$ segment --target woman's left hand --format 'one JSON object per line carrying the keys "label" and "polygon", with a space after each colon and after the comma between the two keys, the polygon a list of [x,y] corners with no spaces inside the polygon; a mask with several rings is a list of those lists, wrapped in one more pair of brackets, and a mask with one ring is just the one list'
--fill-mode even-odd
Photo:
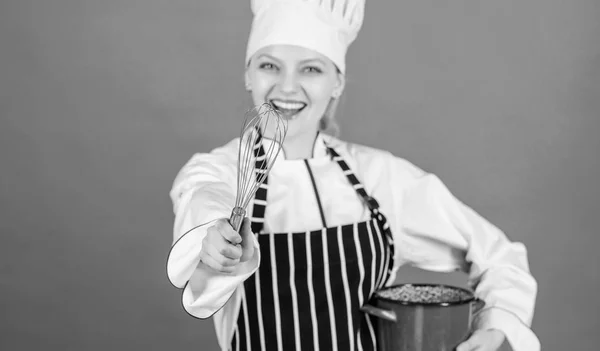
{"label": "woman's left hand", "polygon": [[456,351],[496,351],[500,348],[504,341],[505,337],[504,333],[502,331],[495,329],[491,329],[487,330],[478,330],[473,333],[468,339],[459,345],[456,349]]}

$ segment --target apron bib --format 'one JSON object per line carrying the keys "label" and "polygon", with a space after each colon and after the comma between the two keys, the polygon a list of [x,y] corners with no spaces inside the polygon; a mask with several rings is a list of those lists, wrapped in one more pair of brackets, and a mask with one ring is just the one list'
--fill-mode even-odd
{"label": "apron bib", "polygon": [[[376,325],[367,314],[360,311],[360,307],[369,300],[373,293],[385,285],[393,266],[394,251],[392,234],[376,200],[368,195],[362,185],[339,154],[326,144],[329,153],[338,164],[357,193],[371,212],[371,220],[312,231],[283,233],[262,233],[267,195],[267,181],[259,188],[255,196],[252,217],[252,230],[257,236],[261,252],[261,263],[257,271],[244,282],[240,310],[231,345],[231,351],[290,350],[357,350],[376,351]],[[258,160],[264,153],[262,145],[254,150]],[[259,171],[264,168],[263,162],[257,161],[254,168]]]}

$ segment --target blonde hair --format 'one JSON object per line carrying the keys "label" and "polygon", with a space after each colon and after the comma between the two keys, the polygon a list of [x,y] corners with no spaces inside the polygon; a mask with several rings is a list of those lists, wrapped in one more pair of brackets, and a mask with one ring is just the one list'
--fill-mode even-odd
{"label": "blonde hair", "polygon": [[[341,94],[336,97],[331,97],[330,101],[323,115],[320,120],[319,127],[319,131],[326,133],[335,137],[339,137],[340,133],[340,127],[335,118],[335,117],[342,94]],[[344,80],[348,81],[346,74],[343,74],[340,69],[336,65],[336,71],[338,75],[343,75]]]}
{"label": "blonde hair", "polygon": [[337,137],[339,137],[340,132],[340,128],[335,118],[335,114],[339,103],[339,98],[331,98],[329,104],[320,120],[319,126],[319,130],[327,134]]}

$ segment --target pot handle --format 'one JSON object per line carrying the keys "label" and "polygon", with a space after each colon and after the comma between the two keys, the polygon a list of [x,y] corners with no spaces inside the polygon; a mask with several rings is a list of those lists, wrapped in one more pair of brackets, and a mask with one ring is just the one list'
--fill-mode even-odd
{"label": "pot handle", "polygon": [[361,311],[366,313],[380,318],[391,322],[397,322],[397,317],[395,312],[393,311],[388,310],[380,308],[368,304],[363,306],[360,309]]}

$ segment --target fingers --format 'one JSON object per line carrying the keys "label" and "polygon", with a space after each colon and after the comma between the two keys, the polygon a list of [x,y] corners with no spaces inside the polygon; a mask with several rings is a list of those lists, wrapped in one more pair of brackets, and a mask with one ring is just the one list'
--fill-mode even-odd
{"label": "fingers", "polygon": [[470,351],[474,350],[470,345],[470,344],[466,342],[462,342],[456,349],[456,351]]}
{"label": "fingers", "polygon": [[242,237],[233,229],[227,219],[221,219],[216,222],[215,226],[219,233],[228,241],[233,244],[240,244],[242,241]]}
{"label": "fingers", "polygon": [[240,230],[241,235],[234,230],[227,219],[220,219],[213,226],[208,229],[207,234],[203,241],[202,249],[200,254],[201,262],[217,271],[225,273],[232,273],[240,262],[245,262],[251,259],[254,255],[254,241],[253,234],[251,230],[251,223],[248,218],[244,218]]}
{"label": "fingers", "polygon": [[497,330],[478,330],[473,333],[468,339],[459,345],[456,349],[456,351],[497,351],[502,344],[503,340],[503,333]]}
{"label": "fingers", "polygon": [[230,273],[234,271],[236,265],[239,264],[242,253],[242,248],[241,244],[234,244],[230,241],[237,242],[241,242],[241,236],[233,230],[226,220],[219,220],[214,226],[209,228],[203,242],[202,249],[200,253],[201,262],[217,271],[225,273]]}
{"label": "fingers", "polygon": [[216,245],[211,245],[207,246],[205,252],[216,260],[216,261],[224,266],[233,266],[240,262],[238,261],[242,255],[242,249],[238,244],[237,246],[230,243],[221,238],[219,243]]}
{"label": "fingers", "polygon": [[233,273],[235,270],[235,266],[225,266],[210,255],[203,253],[201,253],[201,255],[200,259],[202,263],[211,268],[219,272],[229,274]]}
{"label": "fingers", "polygon": [[456,351],[474,351],[478,349],[479,344],[479,340],[478,333],[476,332],[472,334],[471,334],[469,338],[465,341],[460,344],[456,349]]}

